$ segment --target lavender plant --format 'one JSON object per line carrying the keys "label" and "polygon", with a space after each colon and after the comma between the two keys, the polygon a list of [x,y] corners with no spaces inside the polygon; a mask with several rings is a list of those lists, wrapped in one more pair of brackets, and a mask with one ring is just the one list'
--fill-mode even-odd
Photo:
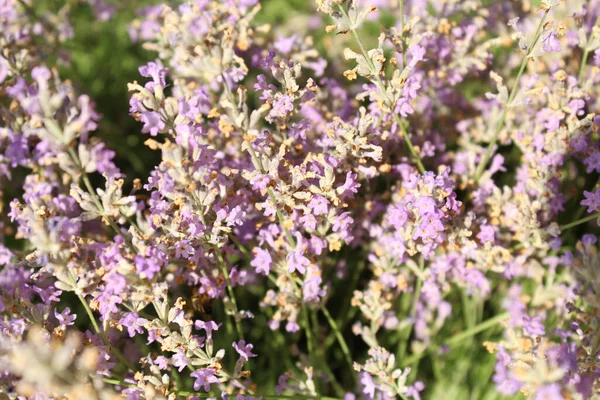
{"label": "lavender plant", "polygon": [[0,0],[0,227],[0,395],[8,399],[230,399],[498,399],[567,400],[600,398],[600,274],[599,269],[600,175],[600,1],[557,0],[525,1],[315,0],[283,20],[268,20],[264,13],[275,3],[265,0],[197,0],[145,6],[127,23],[131,42],[147,51],[137,79],[126,83],[129,115],[145,145],[158,159],[143,176],[115,154],[127,131],[108,132],[87,89],[72,79],[73,9],[89,7],[96,26],[127,15],[129,5],[100,0],[66,1],[43,8],[32,0]]}

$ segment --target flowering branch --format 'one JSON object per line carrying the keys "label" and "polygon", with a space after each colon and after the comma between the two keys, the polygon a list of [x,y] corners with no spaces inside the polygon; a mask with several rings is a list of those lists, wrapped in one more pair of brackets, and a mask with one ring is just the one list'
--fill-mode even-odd
{"label": "flowering branch", "polygon": [[538,26],[534,35],[533,40],[522,60],[519,70],[508,99],[505,104],[500,118],[493,136],[492,140],[489,144],[483,157],[479,162],[474,178],[475,183],[478,183],[486,167],[488,162],[493,154],[499,135],[503,127],[510,108],[519,88],[519,83],[529,60],[542,34],[543,27],[550,9],[546,9]]}
{"label": "flowering branch", "polygon": [[578,82],[581,84],[583,81],[584,74],[589,54],[592,48],[592,44],[597,37],[597,31],[600,27],[600,17],[599,15],[593,27],[589,38],[584,49],[582,58],[580,64],[578,75]]}
{"label": "flowering branch", "polygon": [[[351,23],[350,29],[358,45],[363,56],[367,62],[371,71],[371,74],[375,77],[376,83],[381,93],[391,110],[394,110],[394,105],[388,96],[377,70],[371,58],[365,48],[355,27]],[[408,148],[413,157],[418,169],[421,173],[425,173],[425,169],[417,152],[406,130],[404,123],[400,118],[398,114],[392,111],[393,116],[400,128]],[[342,5],[340,5],[339,9],[347,20],[350,20],[348,13]],[[404,48],[403,57],[406,52]]]}

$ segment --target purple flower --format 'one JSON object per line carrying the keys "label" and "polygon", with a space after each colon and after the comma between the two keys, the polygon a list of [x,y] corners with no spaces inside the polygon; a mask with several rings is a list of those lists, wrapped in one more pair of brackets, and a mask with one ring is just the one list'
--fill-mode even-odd
{"label": "purple flower", "polygon": [[210,384],[215,383],[220,383],[219,379],[215,376],[216,370],[213,368],[206,368],[204,369],[196,370],[189,375],[196,378],[194,384],[194,390],[199,390],[202,386],[205,392],[210,392]]}
{"label": "purple flower", "polygon": [[142,129],[142,133],[150,133],[151,136],[157,136],[160,131],[164,130],[166,126],[160,114],[156,112],[152,111],[143,112],[140,117],[140,121],[144,123]]}
{"label": "purple flower", "polygon": [[162,370],[166,370],[168,367],[168,360],[166,357],[162,356],[158,356],[154,361],[154,363],[158,368]]}
{"label": "purple flower", "polygon": [[283,95],[275,100],[273,107],[268,115],[272,118],[283,118],[285,117],[294,110],[293,100],[287,95]]}
{"label": "purple flower", "polygon": [[412,67],[416,66],[417,63],[421,61],[425,60],[426,49],[424,47],[417,45],[413,45],[408,49],[407,54],[408,64]]}
{"label": "purple flower", "polygon": [[394,112],[398,113],[404,118],[405,118],[409,115],[414,113],[414,110],[409,103],[407,98],[403,97],[402,97],[398,99],[398,100],[395,107]]}
{"label": "purple flower", "polygon": [[586,191],[583,192],[585,199],[580,202],[581,206],[587,206],[588,208],[587,212],[590,213],[600,211],[600,189],[596,189],[593,193]]}
{"label": "purple flower", "polygon": [[328,209],[329,203],[326,198],[320,195],[314,195],[308,204],[308,208],[311,209],[312,213],[316,216],[321,215],[325,215],[328,213]]}
{"label": "purple flower", "polygon": [[600,151],[595,151],[597,152],[594,152],[588,157],[584,160],[584,163],[587,167],[585,172],[590,173],[594,171],[599,172],[600,172]]}
{"label": "purple flower", "polygon": [[421,400],[420,394],[419,392],[423,391],[425,387],[424,383],[421,381],[416,381],[413,385],[407,388],[407,390],[406,395],[416,400]]}
{"label": "purple flower", "polygon": [[296,40],[296,35],[293,35],[289,37],[280,36],[276,42],[273,45],[277,51],[281,53],[286,54],[290,53],[294,44]]}
{"label": "purple flower", "polygon": [[519,325],[522,321],[525,316],[526,308],[525,304],[521,301],[522,287],[519,285],[513,285],[508,291],[507,297],[504,300],[502,304],[503,308],[507,310],[510,315],[509,326],[513,327]]}
{"label": "purple flower", "polygon": [[179,348],[176,353],[176,354],[172,356],[173,366],[178,367],[178,371],[180,372],[189,365],[190,365],[190,361],[185,354],[185,352],[180,348]]}
{"label": "purple flower", "polygon": [[[115,165],[112,161],[116,154],[114,151],[107,149],[104,143],[100,143],[92,148],[91,152],[92,164],[99,173],[104,174],[117,178],[121,177],[119,169]],[[87,172],[93,172],[92,170]]]}
{"label": "purple flower", "polygon": [[351,193],[353,194],[357,193],[360,185],[357,181],[356,183],[357,178],[357,174],[351,171],[346,174],[346,179],[343,185],[337,188],[336,191],[342,195],[342,196],[346,196],[351,197]]}
{"label": "purple flower", "polygon": [[145,319],[139,317],[137,313],[131,312],[126,314],[119,320],[119,324],[127,328],[130,337],[134,337],[136,333],[142,334],[143,332],[142,326],[147,322],[149,322]]}
{"label": "purple flower", "polygon": [[71,311],[69,307],[66,307],[63,311],[59,313],[55,308],[54,313],[54,314],[59,323],[60,328],[64,328],[67,326],[73,325],[75,320],[78,316],[75,314],[70,314]]}
{"label": "purple flower", "polygon": [[289,253],[286,258],[288,262],[288,272],[293,273],[295,270],[303,274],[306,272],[306,267],[310,266],[310,261],[304,256],[301,250],[296,249]]}
{"label": "purple flower", "polygon": [[312,302],[317,303],[325,296],[326,292],[325,290],[321,288],[322,280],[321,276],[317,274],[312,274],[307,278],[306,278],[302,288],[303,299],[308,302]]}
{"label": "purple flower", "polygon": [[175,246],[175,257],[178,258],[182,258],[187,259],[191,257],[195,252],[195,251],[191,244],[189,240],[180,240]]}
{"label": "purple flower", "polygon": [[149,89],[153,90],[154,85],[158,85],[164,88],[166,86],[165,77],[168,72],[168,69],[161,66],[154,62],[149,62],[147,65],[139,67],[139,73],[144,77],[151,77],[153,80],[153,85]]}
{"label": "purple flower", "polygon": [[211,339],[212,337],[212,331],[215,330],[215,331],[219,329],[220,325],[221,324],[218,324],[213,321],[204,321],[196,320],[194,324],[195,328],[199,330],[204,329],[206,332],[207,339]]}
{"label": "purple flower", "polygon": [[305,214],[307,215],[303,215],[300,219],[300,222],[304,228],[308,231],[312,231],[316,229],[317,225],[317,220],[313,214]]}
{"label": "purple flower", "polygon": [[39,67],[34,67],[31,72],[31,77],[37,82],[40,87],[40,88],[44,88],[48,86],[48,81],[52,76],[51,72],[50,71],[47,67],[43,66]]}
{"label": "purple flower", "polygon": [[557,383],[552,383],[541,387],[537,390],[533,399],[536,400],[565,400],[565,398],[562,394],[561,390],[561,386]]}
{"label": "purple flower", "polygon": [[136,255],[134,258],[134,264],[136,268],[136,272],[143,278],[150,280],[152,280],[156,274],[160,271],[166,260],[160,258],[165,255],[156,250],[157,256],[155,257],[144,257],[140,255]]}
{"label": "purple flower", "polygon": [[541,321],[541,318],[539,317],[532,318],[528,316],[523,316],[523,328],[526,333],[533,336],[543,336],[545,333],[545,328]]}
{"label": "purple flower", "polygon": [[107,21],[111,19],[117,11],[117,7],[102,0],[86,0],[94,9],[94,13],[97,19],[101,21]]}
{"label": "purple flower", "polygon": [[480,227],[480,231],[477,235],[477,237],[482,243],[493,242],[494,242],[495,238],[495,230],[493,226],[489,225],[483,225]]}
{"label": "purple flower", "polygon": [[248,361],[250,357],[256,357],[256,354],[252,353],[253,345],[251,344],[246,344],[245,340],[241,340],[236,343],[237,342],[233,342],[232,345],[236,351],[240,356],[240,358],[246,360],[244,361]]}
{"label": "purple flower", "polygon": [[398,229],[404,226],[407,220],[408,216],[406,209],[398,204],[392,204],[388,210],[387,218],[390,224],[398,228]]}
{"label": "purple flower", "polygon": [[268,251],[262,249],[262,248],[257,247],[254,249],[255,255],[254,259],[251,261],[250,265],[256,268],[257,272],[262,274],[266,276],[269,274],[272,261],[272,259]]}
{"label": "purple flower", "polygon": [[543,50],[546,52],[560,52],[561,49],[560,42],[558,39],[557,33],[553,31],[551,31],[546,34],[542,40],[543,46]]}
{"label": "purple flower", "polygon": [[365,372],[359,373],[360,379],[360,383],[362,387],[361,391],[365,395],[367,399],[372,400],[375,398],[376,385],[371,375]]}
{"label": "purple flower", "polygon": [[511,360],[510,356],[503,347],[497,352],[497,361],[494,369],[495,373],[494,372],[493,380],[496,385],[496,389],[502,394],[508,396],[513,395],[518,392],[521,386],[521,383],[512,377],[509,367]]}

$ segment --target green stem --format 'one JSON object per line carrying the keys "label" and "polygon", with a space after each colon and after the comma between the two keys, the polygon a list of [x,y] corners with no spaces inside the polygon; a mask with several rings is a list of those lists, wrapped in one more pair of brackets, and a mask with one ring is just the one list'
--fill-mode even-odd
{"label": "green stem", "polygon": [[240,340],[244,340],[244,336],[243,331],[239,317],[239,313],[236,299],[231,282],[228,270],[222,255],[219,250],[215,248],[215,253],[217,256],[221,269],[221,270],[225,277],[228,293],[231,300],[232,305],[234,313],[233,319],[235,324],[237,333]]}
{"label": "green stem", "polygon": [[[321,309],[335,335],[344,355],[345,359],[351,370],[353,370],[353,363],[349,348],[337,324],[331,315],[327,308],[324,307]],[[353,372],[351,375],[354,379],[355,374]]]}
{"label": "green stem", "polygon": [[[323,371],[330,379],[332,385],[337,396],[343,397],[345,393],[344,389],[337,380],[334,373],[332,372],[325,359],[325,350],[327,347],[323,346],[318,349],[319,361],[319,366]],[[316,312],[312,309],[311,316],[311,320],[312,326],[317,327],[319,326]]]}
{"label": "green stem", "polygon": [[402,46],[403,44],[402,53],[402,60],[403,62],[402,67],[405,68],[407,64],[407,55],[406,57],[407,49],[406,42],[404,37],[405,15],[405,7],[404,0],[400,0],[400,23],[401,33],[400,31]]}
{"label": "green stem", "polygon": [[309,356],[314,359],[314,350],[313,346],[314,344],[314,340],[310,326],[308,315],[308,310],[304,309],[303,315],[305,328],[305,332],[307,339],[307,345]]}
{"label": "green stem", "polygon": [[590,43],[592,43],[595,39],[594,28],[600,24],[600,16],[599,16],[596,21],[593,27],[592,26],[592,31],[590,35],[590,37],[586,44],[580,66],[578,76],[578,81],[580,85],[582,82],[585,69],[590,50]]}
{"label": "green stem", "polygon": [[475,318],[473,318],[473,310],[472,303],[465,291],[466,290],[461,290],[461,299],[463,311],[463,317],[465,325],[468,329],[472,329],[475,325]]}
{"label": "green stem", "polygon": [[428,353],[436,350],[443,345],[450,346],[458,343],[490,328],[496,325],[509,317],[509,313],[502,313],[483,322],[477,325],[472,328],[455,335],[439,346],[430,346],[424,351],[412,355],[405,360],[403,364],[406,365],[411,365],[419,360]]}
{"label": "green stem", "polygon": [[424,265],[424,258],[421,254],[419,262],[419,272],[421,273],[416,275],[417,279],[413,300],[411,306],[410,315],[413,319],[416,314],[418,303],[420,298],[421,290],[423,282],[423,274],[425,266]]}
{"label": "green stem", "polygon": [[445,345],[452,345],[460,342],[490,328],[504,320],[509,317],[509,313],[502,313],[483,322],[467,330],[455,335],[445,342]]}
{"label": "green stem", "polygon": [[549,11],[548,9],[544,13],[535,33],[533,41],[522,61],[514,84],[508,99],[505,105],[501,116],[497,126],[492,140],[488,145],[487,149],[483,157],[478,166],[474,179],[477,184],[482,175],[488,162],[492,155],[498,139],[499,134],[503,127],[510,107],[518,91],[519,83],[526,67],[528,61],[542,33],[542,29]]}
{"label": "green stem", "polygon": [[561,231],[564,231],[579,225],[595,219],[600,218],[600,213],[597,213],[593,214],[583,218],[567,224],[563,225],[560,226]]}
{"label": "green stem", "polygon": [[108,383],[112,385],[118,386],[137,387],[137,385],[135,384],[122,381],[115,379],[107,378],[103,378],[103,382]]}
{"label": "green stem", "polygon": [[[363,56],[368,63],[377,85],[382,94],[392,111],[394,108],[394,104],[388,96],[384,86],[380,78],[379,73],[376,69],[365,48],[355,28],[350,24],[351,28],[350,29],[360,49]],[[393,113],[395,119],[402,133],[408,148],[415,161],[419,170],[422,174],[426,171],[415,149],[405,128],[404,123],[396,113]],[[344,7],[340,5],[339,8],[346,19],[350,22],[350,19],[348,14]]]}
{"label": "green stem", "polygon": [[[420,297],[423,280],[424,262],[424,258],[425,257],[421,256],[419,262],[419,268],[418,273],[415,273],[416,281],[413,298],[412,299],[410,312],[409,314],[411,321],[414,321]],[[409,339],[415,322],[411,322],[411,323],[402,333],[400,341],[397,348],[397,359],[400,360],[404,357],[408,350],[408,345]]]}
{"label": "green stem", "polygon": [[84,298],[82,294],[77,293],[77,296],[84,308],[87,314],[89,319],[91,322],[95,332],[101,337],[103,338],[104,334],[99,327],[91,309],[85,298]]}
{"label": "green stem", "polygon": [[240,241],[232,234],[230,234],[229,237],[236,246],[244,256],[246,259],[250,260],[253,258],[250,253]]}
{"label": "green stem", "polygon": [[104,333],[100,328],[87,301],[83,295],[77,291],[76,283],[76,279],[73,272],[69,267],[68,271],[72,281],[75,292],[78,298],[83,306],[94,329],[94,330],[100,338],[104,344],[106,346],[110,348],[116,357],[118,359],[128,368],[132,370],[134,369],[132,364],[125,358],[123,354],[111,345],[107,339]]}
{"label": "green stem", "polygon": [[[311,326],[309,320],[309,315],[310,311],[305,307],[303,307],[303,323],[306,337],[307,347],[310,363],[312,365],[318,369],[319,367],[319,361],[317,355],[315,351],[315,338],[312,333]],[[315,382],[316,393],[320,395],[319,382]]]}
{"label": "green stem", "polygon": [[[365,267],[365,263],[366,262],[362,261],[357,263],[355,267],[353,268],[354,272],[351,279],[347,284],[348,292],[346,301],[343,301],[344,306],[341,309],[339,313],[342,317],[337,319],[337,324],[340,329],[344,329],[349,321],[351,321],[358,311],[358,307],[351,307],[351,300],[353,296],[354,291],[360,278],[361,273]],[[325,342],[325,348],[329,347],[336,339],[335,336],[328,335],[328,336]]]}

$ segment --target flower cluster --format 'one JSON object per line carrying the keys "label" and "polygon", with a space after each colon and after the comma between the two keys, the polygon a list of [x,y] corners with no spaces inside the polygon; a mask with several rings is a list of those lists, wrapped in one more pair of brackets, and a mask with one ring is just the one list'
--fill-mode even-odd
{"label": "flower cluster", "polygon": [[305,29],[292,18],[269,20],[267,0],[192,0],[142,7],[127,27],[131,45],[146,49],[135,81],[121,82],[130,107],[122,111],[139,129],[133,136],[157,156],[143,176],[119,159],[96,104],[79,84],[68,54],[77,35],[70,15],[81,8],[97,25],[130,16],[127,6],[98,0],[43,6],[31,0],[0,0],[0,238],[0,398],[192,399],[329,398],[359,399],[488,398],[499,395],[540,400],[594,399],[600,395],[600,277],[597,227],[600,223],[600,24],[600,1],[491,2],[487,1],[319,0],[298,7]]}

